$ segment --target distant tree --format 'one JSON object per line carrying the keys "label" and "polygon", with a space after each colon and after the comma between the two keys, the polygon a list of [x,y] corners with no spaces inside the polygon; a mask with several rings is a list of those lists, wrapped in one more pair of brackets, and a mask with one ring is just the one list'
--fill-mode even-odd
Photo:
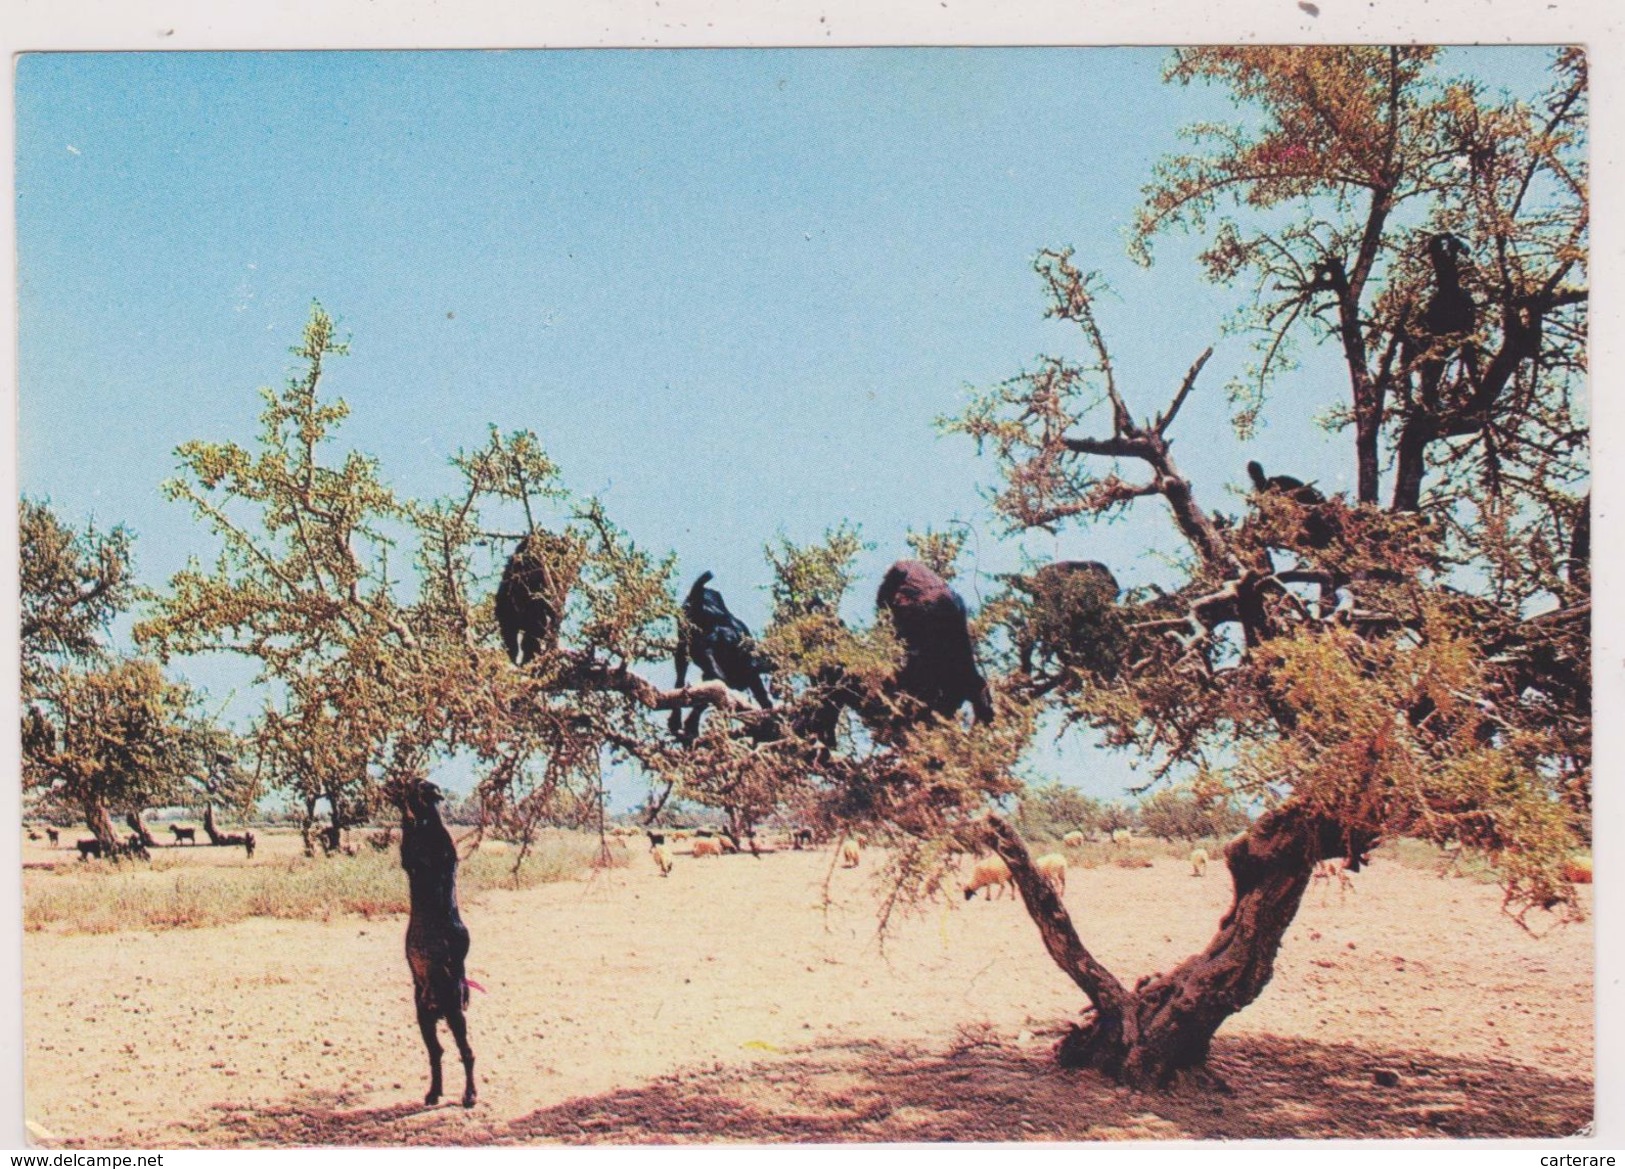
{"label": "distant tree", "polygon": [[146,807],[179,802],[184,798],[190,761],[187,736],[191,721],[192,694],[186,687],[165,680],[156,664],[149,661],[122,659],[94,669],[62,669],[37,694],[25,713],[23,740],[23,788],[47,815],[58,817],[65,813],[81,817],[106,850],[115,851],[120,840],[110,816],[138,814]]}
{"label": "distant tree", "polygon": [[1151,794],[1141,802],[1138,812],[1139,825],[1147,832],[1162,839],[1192,841],[1209,838],[1227,838],[1249,826],[1249,816],[1223,799],[1206,799],[1192,792],[1163,789]]}
{"label": "distant tree", "polygon": [[45,677],[53,667],[69,663],[83,664],[103,658],[106,652],[105,638],[110,621],[133,603],[137,592],[131,569],[131,535],[120,526],[102,534],[93,525],[76,533],[56,517],[48,504],[25,497],[21,499],[19,516],[20,638],[23,695],[26,703],[31,690],[45,684]]}
{"label": "distant tree", "polygon": [[20,507],[19,547],[21,628],[22,786],[31,808],[61,823],[81,818],[107,851],[114,851],[120,840],[111,817],[139,817],[144,807],[171,802],[186,792],[192,761],[193,693],[186,687],[165,679],[155,663],[121,656],[109,645],[109,626],[138,597],[131,566],[132,538],[121,526],[102,533],[92,525],[77,533],[57,518],[48,504],[23,498]]}
{"label": "distant tree", "polygon": [[1040,787],[1030,788],[1022,794],[1014,821],[1024,836],[1033,839],[1059,839],[1069,832],[1078,830],[1091,835],[1103,830],[1107,811],[1102,802],[1087,796],[1073,787],[1058,782]]}

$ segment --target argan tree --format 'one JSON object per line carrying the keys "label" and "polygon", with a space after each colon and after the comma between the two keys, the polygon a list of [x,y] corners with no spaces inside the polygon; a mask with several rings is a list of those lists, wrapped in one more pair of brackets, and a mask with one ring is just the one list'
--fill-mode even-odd
{"label": "argan tree", "polygon": [[[1204,1067],[1215,1031],[1261,993],[1317,860],[1347,856],[1354,867],[1385,839],[1402,833],[1483,850],[1496,858],[1510,912],[1578,913],[1560,862],[1588,833],[1590,697],[1586,514],[1587,426],[1583,411],[1586,225],[1584,60],[1576,51],[1557,54],[1552,92],[1535,105],[1491,96],[1478,83],[1440,79],[1433,49],[1319,48],[1196,49],[1175,55],[1170,80],[1223,84],[1249,115],[1244,125],[1199,127],[1196,152],[1161,164],[1133,238],[1138,249],[1172,227],[1205,233],[1207,274],[1226,284],[1249,278],[1261,360],[1231,384],[1243,437],[1266,415],[1312,409],[1351,434],[1354,499],[1263,482],[1238,520],[1212,512],[1174,456],[1182,413],[1213,353],[1201,353],[1152,415],[1123,386],[1095,311],[1100,283],[1059,250],[1038,257],[1052,316],[1078,326],[1091,359],[1083,365],[1055,358],[981,395],[953,426],[995,457],[1004,485],[995,506],[1013,530],[1052,530],[1157,502],[1189,548],[1189,578],[1176,590],[1111,603],[1109,669],[1086,643],[1006,677],[1005,691],[1059,705],[1074,724],[1154,759],[1159,776],[1187,768],[1211,789],[1265,809],[1224,851],[1236,895],[1209,945],[1173,969],[1128,985],[1096,959],[1004,818],[988,815],[983,838],[1008,861],[1051,957],[1088,997],[1093,1014],[1060,1044],[1061,1060],[1151,1087]],[[1314,401],[1310,385],[1279,392],[1289,350],[1324,343],[1334,346],[1349,377],[1345,401]],[[1454,318],[1440,310],[1441,289],[1458,299]],[[1385,465],[1394,485],[1385,504],[1380,487]],[[1089,642],[1087,622],[1068,635]]]}
{"label": "argan tree", "polygon": [[[268,789],[284,789],[303,803],[308,837],[318,801],[327,801],[336,831],[377,809],[389,779],[415,776],[456,753],[475,758],[485,823],[524,839],[561,809],[595,808],[605,753],[638,760],[658,775],[671,764],[673,750],[653,733],[646,713],[677,704],[731,706],[726,689],[713,682],[666,692],[631,667],[669,657],[672,631],[671,562],[651,559],[608,519],[596,501],[574,499],[533,434],[491,432],[484,446],[451,459],[460,485],[446,498],[425,502],[397,498],[376,461],[358,451],[334,452],[349,407],[323,389],[328,360],[346,353],[329,315],[317,304],[293,353],[299,365],[282,389],[265,389],[256,443],[193,441],[179,448],[180,474],[165,486],[171,498],[186,503],[218,543],[213,564],[195,561],[175,577],[134,632],[161,657],[223,651],[254,663],[266,703],[250,738]],[[491,599],[502,567],[519,538],[532,537],[563,614],[557,641],[518,670],[499,644]]]}
{"label": "argan tree", "polygon": [[56,819],[81,818],[110,855],[118,849],[112,815],[137,816],[144,807],[168,802],[183,789],[191,765],[192,695],[188,689],[164,678],[155,663],[119,656],[109,644],[109,625],[136,600],[129,533],[118,527],[104,533],[91,526],[78,533],[61,522],[46,503],[22,499],[19,531],[21,624],[22,784],[33,807]]}

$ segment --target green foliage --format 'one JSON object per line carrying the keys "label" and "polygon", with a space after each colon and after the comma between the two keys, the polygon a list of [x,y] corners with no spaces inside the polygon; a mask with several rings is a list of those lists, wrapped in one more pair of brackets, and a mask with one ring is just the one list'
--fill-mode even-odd
{"label": "green foliage", "polygon": [[1144,831],[1164,840],[1181,840],[1189,842],[1209,838],[1227,839],[1246,829],[1251,820],[1245,812],[1226,801],[1203,797],[1195,792],[1164,789],[1152,794],[1141,802],[1138,812],[1139,825]]}
{"label": "green foliage", "polygon": [[957,562],[966,542],[968,533],[966,529],[950,532],[938,532],[928,527],[923,533],[911,532],[906,536],[906,541],[915,558],[925,564],[945,581],[952,581],[957,574]]}
{"label": "green foliage", "polygon": [[1060,840],[1069,832],[1080,831],[1091,837],[1105,829],[1105,807],[1102,801],[1086,796],[1075,788],[1063,784],[1053,783],[1042,787],[1028,788],[1021,797],[1015,821],[1023,836],[1029,840],[1052,841]]}
{"label": "green foliage", "polygon": [[74,812],[88,817],[95,829],[102,808],[121,812],[185,800],[184,782],[195,759],[195,742],[190,738],[192,694],[186,687],[165,680],[155,662],[119,659],[104,667],[85,671],[61,670],[38,693],[24,720],[23,787],[46,816]]}
{"label": "green foliage", "polygon": [[131,536],[120,526],[104,534],[89,525],[83,533],[75,533],[57,519],[48,504],[24,498],[19,507],[20,646],[22,686],[25,700],[42,684],[53,663],[86,662],[103,655],[102,639],[109,622],[133,602],[136,590],[131,571]]}

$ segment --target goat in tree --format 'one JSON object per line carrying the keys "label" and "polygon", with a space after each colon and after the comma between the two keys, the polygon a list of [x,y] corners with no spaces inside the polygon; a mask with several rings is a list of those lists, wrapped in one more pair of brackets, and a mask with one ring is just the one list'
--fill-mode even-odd
{"label": "goat in tree", "polygon": [[1430,409],[1437,405],[1437,393],[1449,356],[1459,347],[1471,377],[1473,364],[1472,346],[1465,340],[1477,326],[1476,308],[1469,292],[1462,286],[1460,261],[1468,252],[1466,244],[1457,236],[1447,232],[1430,235],[1426,245],[1427,258],[1433,270],[1433,290],[1414,329],[1416,334],[1405,355],[1407,364],[1420,356],[1421,402]]}
{"label": "goat in tree", "polygon": [[437,1022],[444,1018],[457,1046],[465,1072],[464,1108],[475,1104],[474,1056],[468,1041],[465,1015],[469,989],[464,966],[471,939],[458,910],[456,891],[457,851],[437,808],[444,796],[432,782],[410,781],[394,796],[401,811],[401,863],[409,878],[410,910],[405,947],[413,982],[417,1018],[430,1063],[431,1083],[424,1103],[437,1104],[442,1093],[441,1048],[437,1035]]}
{"label": "goat in tree", "polygon": [[518,667],[534,660],[545,647],[551,647],[556,640],[562,620],[563,594],[545,557],[546,544],[536,533],[522,538],[506,564],[495,598],[495,615],[508,656]]}
{"label": "goat in tree", "polygon": [[905,661],[894,681],[896,688],[937,714],[950,718],[968,700],[979,723],[991,723],[994,717],[990,689],[976,666],[965,603],[937,573],[919,561],[898,561],[886,572],[877,594],[877,608],[888,613],[905,651]]}
{"label": "goat in tree", "polygon": [[1266,476],[1262,465],[1256,461],[1248,461],[1247,470],[1255,491],[1260,493],[1273,492],[1286,495],[1297,502],[1308,505],[1323,503],[1325,498],[1315,487],[1291,476],[1284,475]]}
{"label": "goat in tree", "polygon": [[[763,675],[771,670],[770,664],[756,652],[750,629],[729,611],[719,591],[706,587],[714,575],[706,570],[694,583],[682,606],[681,623],[675,654],[677,689],[683,689],[690,659],[700,668],[703,681],[720,679],[733,690],[749,690],[764,711],[774,708]],[[680,705],[672,710],[669,722],[671,732],[688,742],[696,736],[703,707],[694,707],[685,728]]]}
{"label": "goat in tree", "polygon": [[1282,495],[1310,509],[1302,525],[1302,538],[1310,548],[1324,549],[1330,546],[1336,533],[1336,524],[1319,505],[1325,504],[1325,497],[1317,488],[1294,477],[1286,475],[1266,476],[1262,465],[1255,460],[1248,462],[1247,469],[1254,491],[1261,494],[1272,493]]}

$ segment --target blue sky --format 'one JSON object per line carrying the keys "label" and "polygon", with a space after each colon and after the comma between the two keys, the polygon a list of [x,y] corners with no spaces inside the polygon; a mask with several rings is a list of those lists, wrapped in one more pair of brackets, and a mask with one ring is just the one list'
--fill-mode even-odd
{"label": "blue sky", "polygon": [[[602,496],[611,516],[647,548],[678,553],[683,583],[710,568],[735,611],[758,628],[767,618],[765,544],[781,533],[801,542],[848,518],[878,547],[864,560],[863,603],[911,529],[963,520],[975,530],[962,589],[971,603],[1019,558],[977,493],[992,475],[964,440],[936,438],[931,420],[1047,353],[1080,354],[1076,332],[1048,320],[1030,258],[1040,247],[1070,245],[1116,289],[1103,317],[1124,391],[1139,414],[1161,408],[1196,354],[1217,341],[1216,356],[1176,429],[1176,453],[1207,507],[1232,507],[1249,456],[1339,490],[1349,483],[1349,445],[1286,411],[1246,446],[1226,429],[1223,383],[1248,362],[1248,342],[1219,333],[1243,292],[1200,284],[1185,240],[1165,240],[1150,271],[1130,264],[1121,243],[1155,159],[1179,147],[1179,126],[1232,115],[1219,93],[1162,84],[1163,49],[879,50],[421,53],[64,54],[24,56],[17,67],[21,487],[75,522],[124,523],[136,531],[139,574],[154,586],[212,545],[187,512],[159,495],[181,441],[253,437],[259,386],[280,383],[313,298],[338,317],[353,354],[331,365],[327,387],[352,405],[343,443],[375,455],[401,495],[429,497],[452,488],[449,454],[481,443],[488,425],[535,430],[575,491]],[[1147,506],[1126,523],[1026,541],[1034,555],[1107,559],[1125,583],[1168,578],[1166,557],[1181,550],[1159,509]],[[1520,92],[1538,92],[1547,54],[1533,49],[1453,53],[1453,65]],[[1041,765],[1098,794],[1117,795],[1127,775],[1121,762],[1076,748]],[[1317,411],[1335,396],[1337,368],[1307,352],[1302,377]],[[216,690],[233,685],[232,670],[201,663],[182,669]]]}

